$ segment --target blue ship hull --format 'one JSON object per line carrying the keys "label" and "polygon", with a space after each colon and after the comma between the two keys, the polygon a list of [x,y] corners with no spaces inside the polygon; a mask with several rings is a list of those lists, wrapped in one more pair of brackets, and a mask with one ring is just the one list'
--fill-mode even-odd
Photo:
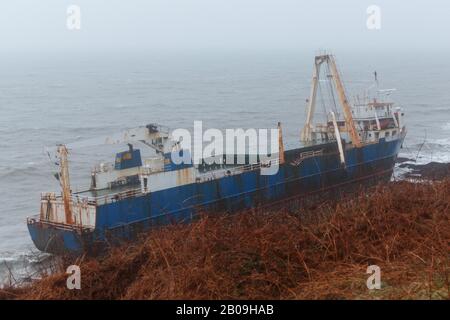
{"label": "blue ship hull", "polygon": [[[232,212],[261,207],[303,201],[315,201],[322,197],[350,190],[354,186],[369,185],[391,177],[397,156],[404,138],[389,141],[381,138],[378,143],[368,144],[360,148],[350,148],[345,151],[346,166],[341,165],[336,142],[285,151],[285,163],[280,165],[278,173],[274,175],[260,175],[260,169],[209,181],[188,184],[136,196],[97,206],[96,210],[95,229],[91,230],[48,223],[32,219],[28,221],[28,228],[32,239],[37,248],[43,251],[58,254],[79,254],[83,253],[98,254],[110,246],[134,239],[137,235],[150,230],[155,227],[175,223],[187,223],[196,218],[200,212]],[[305,159],[299,164],[294,163],[302,152],[324,150],[323,154]]]}

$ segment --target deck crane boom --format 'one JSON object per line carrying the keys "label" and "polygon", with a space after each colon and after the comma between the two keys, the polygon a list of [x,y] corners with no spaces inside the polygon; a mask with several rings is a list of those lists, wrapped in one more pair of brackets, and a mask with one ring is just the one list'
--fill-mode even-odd
{"label": "deck crane boom", "polygon": [[169,129],[157,124],[148,124],[148,125],[131,128],[124,131],[107,136],[99,137],[71,143],[66,145],[68,149],[79,148],[98,145],[106,145],[123,144],[139,142],[143,143],[154,150],[158,153],[162,153],[167,152],[169,136]]}
{"label": "deck crane boom", "polygon": [[315,57],[315,61],[312,81],[312,85],[307,107],[307,115],[306,122],[301,134],[301,140],[304,142],[310,143],[314,141],[314,129],[313,120],[315,109],[316,99],[321,65],[326,62],[330,68],[331,74],[331,78],[333,79],[341,106],[343,110],[346,126],[346,131],[348,132],[354,146],[360,148],[362,144],[353,119],[351,107],[346,96],[345,89],[339,74],[335,60],[333,55],[325,54],[327,55],[320,55]]}

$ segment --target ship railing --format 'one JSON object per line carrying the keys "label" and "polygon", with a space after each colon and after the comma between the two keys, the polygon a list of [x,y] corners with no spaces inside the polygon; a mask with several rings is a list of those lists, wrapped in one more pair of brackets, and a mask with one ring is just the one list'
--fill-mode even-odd
{"label": "ship railing", "polygon": [[93,231],[95,228],[91,226],[87,226],[78,224],[70,224],[57,222],[53,222],[48,220],[44,220],[40,219],[40,215],[35,215],[31,216],[28,216],[26,220],[28,225],[34,224],[36,223],[43,224],[56,227],[60,229],[80,231],[84,232],[85,231]]}
{"label": "ship railing", "polygon": [[[134,197],[142,193],[141,188],[134,188],[136,189],[131,189],[115,193],[108,194],[100,196],[91,196],[75,194],[71,196],[72,203],[86,203],[87,205],[91,205],[95,206],[99,204],[105,204],[125,199]],[[50,201],[62,201],[62,195],[57,195],[50,199],[44,192],[41,196],[41,200]]]}
{"label": "ship railing", "polygon": [[300,153],[299,157],[293,161],[292,160],[291,165],[297,166],[301,164],[305,159],[321,155],[323,154],[323,150],[317,150],[315,151],[308,151]]}
{"label": "ship railing", "polygon": [[99,196],[82,196],[72,195],[72,199],[74,200],[78,200],[87,201],[89,205],[90,204],[95,205],[111,203],[117,201],[129,198],[132,198],[136,196],[141,194],[142,192],[141,188],[134,188],[136,189],[131,189],[115,193]]}
{"label": "ship railing", "polygon": [[263,168],[268,168],[274,165],[279,165],[279,158],[275,158],[267,161],[262,161],[257,163],[251,164],[246,164],[242,166],[226,168],[202,174],[196,178],[196,182],[201,182],[213,180],[227,176],[231,176],[239,174],[246,172],[257,170]]}
{"label": "ship railing", "polygon": [[[94,205],[96,204],[95,199],[97,197],[81,196],[77,194],[72,194],[71,197],[72,203],[84,203],[88,205]],[[49,193],[41,193],[41,201],[56,202],[61,202],[61,204],[63,200],[61,194]]]}
{"label": "ship railing", "polygon": [[390,117],[391,117],[393,113],[392,114],[393,109],[375,108],[374,110],[373,106],[367,105],[369,104],[366,104],[362,105],[354,105],[352,108],[353,114],[353,118],[354,116],[355,120],[360,119],[368,119],[375,118],[375,113],[379,118]]}
{"label": "ship railing", "polygon": [[96,173],[107,172],[113,171],[115,169],[115,165],[112,163],[101,163],[101,164],[94,166],[93,170],[92,171]]}
{"label": "ship railing", "polygon": [[157,173],[164,172],[164,168],[154,168],[146,166],[142,166],[140,169],[139,173],[143,175],[151,175]]}

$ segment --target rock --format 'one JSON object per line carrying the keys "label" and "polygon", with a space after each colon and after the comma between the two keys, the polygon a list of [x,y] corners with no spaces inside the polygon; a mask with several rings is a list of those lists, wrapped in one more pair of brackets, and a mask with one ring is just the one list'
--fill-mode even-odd
{"label": "rock", "polygon": [[406,173],[406,177],[413,177],[415,178],[420,177],[424,179],[433,180],[441,180],[445,178],[450,176],[450,163],[431,162],[423,165],[419,164],[403,163],[398,167],[411,169],[411,172]]}

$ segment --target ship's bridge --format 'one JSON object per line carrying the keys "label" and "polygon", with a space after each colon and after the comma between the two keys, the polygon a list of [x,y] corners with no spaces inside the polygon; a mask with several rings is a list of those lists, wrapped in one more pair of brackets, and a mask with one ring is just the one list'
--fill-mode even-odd
{"label": "ship's bridge", "polygon": [[352,108],[352,113],[355,120],[362,119],[372,119],[376,116],[378,119],[385,118],[393,118],[394,104],[393,102],[380,102],[375,99],[373,101],[368,103],[362,104],[354,104]]}

